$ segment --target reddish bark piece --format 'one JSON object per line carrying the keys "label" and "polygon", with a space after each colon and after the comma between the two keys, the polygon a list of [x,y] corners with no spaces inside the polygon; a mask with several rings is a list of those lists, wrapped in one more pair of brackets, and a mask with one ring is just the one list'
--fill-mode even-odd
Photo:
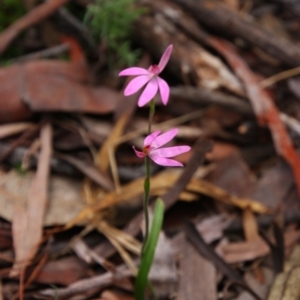
{"label": "reddish bark piece", "polygon": [[48,16],[52,14],[58,9],[65,4],[71,0],[50,0],[52,1],[47,1],[33,9],[27,14],[18,20],[0,34],[0,54],[7,48],[11,41],[17,37],[19,33],[35,24],[39,22]]}
{"label": "reddish bark piece", "polygon": [[280,118],[279,112],[275,105],[271,96],[267,92],[260,87],[257,77],[250,69],[243,59],[238,54],[234,46],[223,40],[211,37],[210,40],[211,45],[219,52],[220,52],[235,71],[237,75],[244,84],[245,88],[247,94],[260,124],[269,126],[277,153],[283,157],[289,164],[293,170],[295,182],[298,190],[298,194],[300,195],[300,160],[298,155],[293,146],[290,138],[285,127]]}

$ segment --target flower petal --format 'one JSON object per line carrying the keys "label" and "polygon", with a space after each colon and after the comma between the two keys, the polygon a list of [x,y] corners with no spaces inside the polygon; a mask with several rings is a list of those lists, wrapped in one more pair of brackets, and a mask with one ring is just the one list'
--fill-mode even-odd
{"label": "flower petal", "polygon": [[159,77],[157,77],[157,80],[161,97],[162,101],[164,105],[168,105],[167,104],[169,98],[170,90],[169,86],[166,81]]}
{"label": "flower petal", "polygon": [[118,75],[119,76],[130,76],[145,75],[149,74],[148,70],[144,69],[145,68],[135,67],[132,67],[125,69],[121,71]]}
{"label": "flower petal", "polygon": [[141,107],[148,103],[149,101],[153,99],[156,94],[158,90],[158,85],[156,77],[153,77],[149,82],[146,87],[145,89],[141,95],[138,101],[138,106]]}
{"label": "flower petal", "polygon": [[151,146],[155,148],[158,148],[162,146],[167,143],[175,137],[178,132],[178,129],[176,128],[174,128],[164,133],[157,137],[156,138],[152,143]]}
{"label": "flower petal", "polygon": [[169,147],[151,150],[150,153],[151,157],[152,155],[160,157],[173,157],[186,152],[190,151],[191,147],[187,146],[176,146],[172,147]]}
{"label": "flower petal", "polygon": [[161,131],[154,131],[154,132],[147,136],[144,140],[144,146],[150,145],[150,147],[152,143],[155,138],[159,135]]}
{"label": "flower petal", "polygon": [[131,80],[127,86],[124,91],[124,95],[127,96],[131,95],[135,93],[145,85],[150,79],[151,78],[147,75],[141,75]]}
{"label": "flower petal", "polygon": [[162,72],[169,60],[169,59],[172,52],[173,46],[172,44],[168,46],[162,56],[158,65],[159,66],[160,72]]}
{"label": "flower petal", "polygon": [[156,156],[149,155],[150,158],[157,164],[163,166],[183,166],[183,164],[179,162],[172,159],[165,158]]}
{"label": "flower petal", "polygon": [[134,150],[136,155],[138,156],[136,157],[143,158],[145,157],[145,154],[142,152],[135,149],[135,146],[132,146],[133,150]]}

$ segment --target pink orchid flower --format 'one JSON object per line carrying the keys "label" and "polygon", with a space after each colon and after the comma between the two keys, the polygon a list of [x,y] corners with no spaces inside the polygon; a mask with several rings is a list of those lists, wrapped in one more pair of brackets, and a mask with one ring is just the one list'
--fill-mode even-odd
{"label": "pink orchid flower", "polygon": [[124,91],[124,95],[127,96],[131,95],[135,93],[139,90],[145,85],[147,85],[139,98],[138,102],[138,106],[142,107],[153,99],[159,89],[162,101],[165,106],[169,100],[170,89],[166,81],[158,76],[163,70],[168,62],[172,51],[173,45],[169,45],[163,54],[158,65],[151,65],[148,70],[143,68],[137,67],[133,67],[125,69],[119,73],[119,76],[137,76],[127,86]]}
{"label": "pink orchid flower", "polygon": [[160,135],[161,131],[156,131],[146,137],[144,141],[144,146],[142,151],[137,151],[133,145],[133,148],[136,154],[139,158],[143,158],[148,156],[157,164],[163,166],[183,166],[183,164],[170,158],[189,151],[192,148],[188,146],[175,146],[173,147],[159,148],[164,145],[174,138],[178,132],[178,129],[174,128]]}

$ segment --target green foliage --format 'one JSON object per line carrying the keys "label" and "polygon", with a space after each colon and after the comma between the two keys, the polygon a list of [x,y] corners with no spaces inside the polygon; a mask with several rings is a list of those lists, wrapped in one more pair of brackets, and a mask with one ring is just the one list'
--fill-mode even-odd
{"label": "green foliage", "polygon": [[0,0],[0,8],[1,6],[0,13],[0,32],[1,32],[19,18],[23,15],[25,14],[25,9],[21,0]]}
{"label": "green foliage", "polygon": [[147,285],[153,291],[149,282],[148,281],[148,274],[150,270],[153,260],[157,243],[161,229],[163,224],[164,210],[164,204],[162,200],[158,198],[155,205],[153,216],[152,224],[150,233],[145,245],[141,256],[141,260],[137,276],[135,281],[135,285],[134,292],[136,300],[143,300],[144,298],[145,289]]}
{"label": "green foliage", "polygon": [[[0,33],[9,26],[25,14],[26,12],[25,8],[22,1],[20,0],[0,0]],[[5,53],[1,55],[0,66],[1,67],[7,66],[11,64],[10,59],[13,57],[20,56],[21,52],[18,46],[13,42],[8,48],[5,52]]]}
{"label": "green foliage", "polygon": [[26,175],[27,171],[22,168],[22,164],[23,163],[19,162],[15,164],[14,163],[13,167],[16,172],[20,175],[22,176]]}
{"label": "green foliage", "polygon": [[135,0],[96,0],[95,3],[88,6],[84,20],[86,24],[90,29],[95,39],[102,42],[108,48],[110,64],[115,63],[119,67],[126,65],[134,65],[140,52],[136,51],[133,52],[130,48],[130,43],[128,39],[132,28],[133,21],[141,15],[144,10],[135,8],[134,4]]}
{"label": "green foliage", "polygon": [[58,294],[57,287],[54,285],[50,285],[55,291],[55,299],[53,300],[58,300]]}

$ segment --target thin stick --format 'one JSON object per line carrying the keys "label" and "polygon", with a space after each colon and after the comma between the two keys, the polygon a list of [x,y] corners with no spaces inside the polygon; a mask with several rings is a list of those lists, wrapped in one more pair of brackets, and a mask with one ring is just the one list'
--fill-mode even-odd
{"label": "thin stick", "polygon": [[293,68],[276,74],[260,82],[260,86],[264,88],[268,87],[280,81],[300,74],[300,65],[299,67]]}

